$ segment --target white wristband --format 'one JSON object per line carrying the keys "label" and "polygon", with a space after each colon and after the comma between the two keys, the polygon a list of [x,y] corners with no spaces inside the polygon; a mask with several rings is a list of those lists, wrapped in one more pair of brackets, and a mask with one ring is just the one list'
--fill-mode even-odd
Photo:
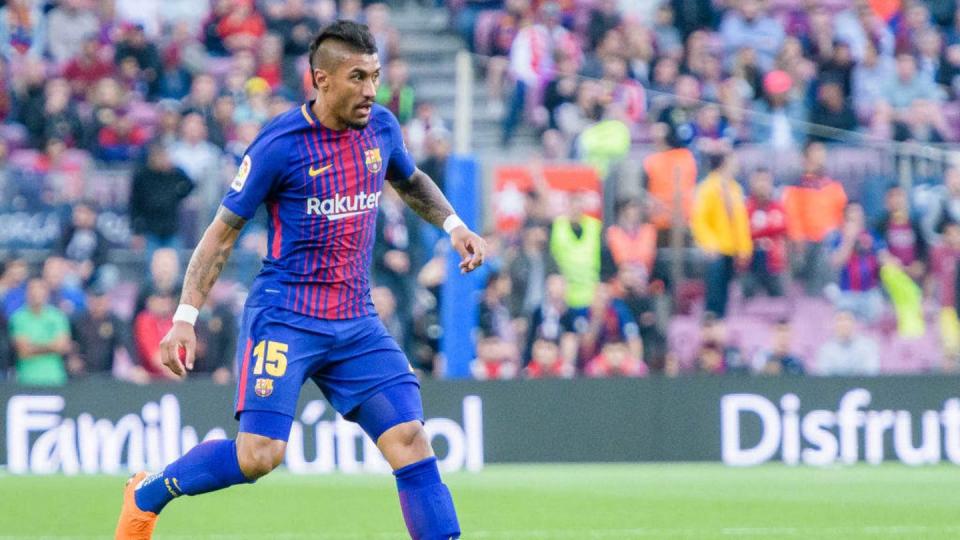
{"label": "white wristband", "polygon": [[180,304],[177,309],[173,317],[174,322],[182,321],[194,326],[199,316],[199,310],[194,306],[187,304]]}
{"label": "white wristband", "polygon": [[466,227],[465,223],[456,214],[452,214],[446,218],[443,224],[443,230],[449,235],[456,227],[462,226]]}

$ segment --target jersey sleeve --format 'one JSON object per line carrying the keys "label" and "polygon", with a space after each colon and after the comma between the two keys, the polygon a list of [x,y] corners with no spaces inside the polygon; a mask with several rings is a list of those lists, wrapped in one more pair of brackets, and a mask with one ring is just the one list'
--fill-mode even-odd
{"label": "jersey sleeve", "polygon": [[384,115],[388,128],[390,143],[387,168],[387,179],[393,181],[406,181],[411,177],[416,168],[414,159],[409,153],[402,137],[401,129],[399,123],[392,113],[386,110]]}
{"label": "jersey sleeve", "polygon": [[258,207],[279,184],[282,178],[288,157],[283,153],[277,151],[278,145],[276,137],[258,137],[250,146],[245,154],[236,174],[231,183],[229,189],[222,202],[223,206],[243,218],[249,220],[254,216]]}

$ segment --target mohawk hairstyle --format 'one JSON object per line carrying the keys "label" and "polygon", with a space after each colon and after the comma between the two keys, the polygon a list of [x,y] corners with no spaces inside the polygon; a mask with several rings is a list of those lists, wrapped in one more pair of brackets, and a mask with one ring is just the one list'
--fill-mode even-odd
{"label": "mohawk hairstyle", "polygon": [[376,42],[368,27],[362,24],[346,20],[338,20],[324,28],[311,44],[309,51],[310,70],[318,69],[318,52],[325,41],[337,41],[355,52],[366,54],[377,54]]}

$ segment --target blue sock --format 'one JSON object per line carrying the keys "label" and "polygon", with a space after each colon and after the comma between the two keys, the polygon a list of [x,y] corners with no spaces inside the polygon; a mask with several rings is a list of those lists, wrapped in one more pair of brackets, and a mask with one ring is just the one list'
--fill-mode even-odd
{"label": "blue sock", "polygon": [[181,495],[196,495],[225,488],[237,484],[250,482],[241,471],[238,460],[236,440],[214,440],[204,442],[193,448],[180,458],[169,465],[161,472],[148,477],[135,492],[135,500],[138,508],[145,511],[159,513],[168,502]]}
{"label": "blue sock", "polygon": [[413,540],[450,540],[460,538],[460,529],[451,495],[447,487],[441,481],[436,458],[431,457],[393,471],[396,479],[403,516],[408,530]]}

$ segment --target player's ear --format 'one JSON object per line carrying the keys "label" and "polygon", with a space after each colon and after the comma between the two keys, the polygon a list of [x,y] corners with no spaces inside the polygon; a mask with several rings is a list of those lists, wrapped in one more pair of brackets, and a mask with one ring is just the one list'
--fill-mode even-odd
{"label": "player's ear", "polygon": [[315,89],[322,90],[326,90],[329,85],[329,77],[327,71],[319,68],[312,71],[312,75],[313,85]]}

